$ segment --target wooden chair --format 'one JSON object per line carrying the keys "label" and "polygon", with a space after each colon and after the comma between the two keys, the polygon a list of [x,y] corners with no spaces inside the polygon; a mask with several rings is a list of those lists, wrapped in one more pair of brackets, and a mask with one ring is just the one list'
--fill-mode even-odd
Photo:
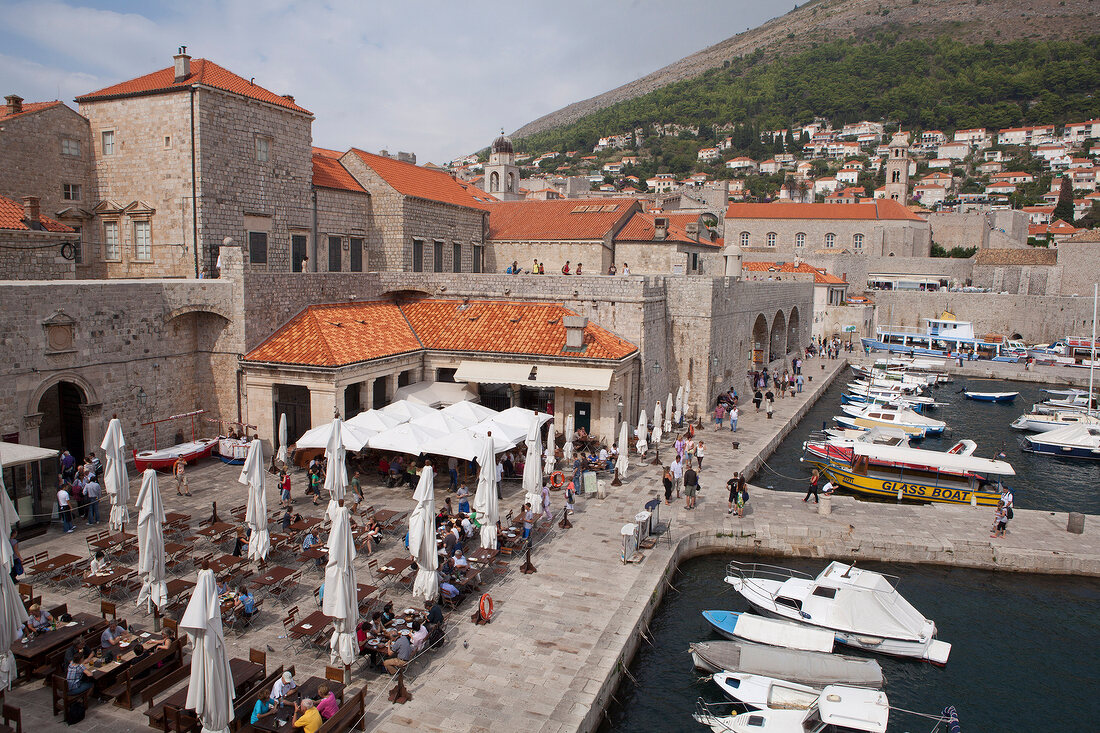
{"label": "wooden chair", "polygon": [[3,724],[0,729],[4,733],[22,733],[21,718],[21,709],[4,703],[2,707]]}
{"label": "wooden chair", "polygon": [[345,681],[345,672],[343,667],[331,666],[326,665],[325,672],[325,679],[343,684]]}
{"label": "wooden chair", "polygon": [[346,690],[343,698],[343,702],[336,714],[335,714],[319,728],[318,733],[334,733],[356,729],[366,731],[365,700],[364,695],[366,689],[365,685],[353,694],[348,694]]}
{"label": "wooden chair", "polygon": [[378,559],[369,559],[367,563],[368,570],[373,580],[376,578],[376,572],[375,572],[378,568]]}
{"label": "wooden chair", "polygon": [[54,674],[51,678],[52,696],[52,710],[55,717],[59,714],[64,715],[69,708],[71,702],[78,700],[82,702],[86,709],[89,705],[93,687],[81,693],[75,694],[69,692],[68,683],[64,676]]}
{"label": "wooden chair", "polygon": [[250,648],[249,653],[249,661],[253,663],[262,665],[264,669],[264,676],[266,677],[267,673],[266,660],[266,652],[261,650]]}
{"label": "wooden chair", "polygon": [[67,603],[63,603],[50,609],[48,609],[48,613],[56,619],[58,619],[63,615],[68,613]]}
{"label": "wooden chair", "polygon": [[29,599],[33,597],[33,588],[31,584],[27,583],[20,582],[18,585],[18,591],[21,598],[25,599]]}
{"label": "wooden chair", "polygon": [[102,600],[100,603],[101,616],[105,621],[109,614],[112,619],[117,619],[117,608],[115,603],[110,601]]}
{"label": "wooden chair", "polygon": [[178,621],[169,617],[162,617],[161,622],[162,628],[166,630],[170,629],[176,638],[179,638],[179,632]]}

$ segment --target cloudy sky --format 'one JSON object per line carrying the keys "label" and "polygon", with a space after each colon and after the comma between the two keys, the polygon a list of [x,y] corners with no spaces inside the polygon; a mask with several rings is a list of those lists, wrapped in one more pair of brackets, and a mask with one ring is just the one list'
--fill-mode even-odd
{"label": "cloudy sky", "polygon": [[17,93],[29,101],[66,99],[168,66],[177,47],[186,44],[191,55],[210,59],[280,94],[291,94],[317,117],[312,128],[315,145],[415,151],[419,162],[442,162],[487,145],[503,126],[510,131],[548,112],[623,84],[791,9],[797,0],[679,0],[675,3],[637,0],[560,0],[550,3],[460,0],[376,2],[372,0],[210,0],[78,2],[0,0],[0,95]]}

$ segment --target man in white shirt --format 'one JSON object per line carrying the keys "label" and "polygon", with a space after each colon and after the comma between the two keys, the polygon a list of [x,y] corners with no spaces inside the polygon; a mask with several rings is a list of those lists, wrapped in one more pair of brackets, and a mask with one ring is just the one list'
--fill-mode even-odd
{"label": "man in white shirt", "polygon": [[277,703],[283,703],[285,698],[297,687],[296,683],[291,672],[288,671],[283,673],[282,677],[275,682],[272,689],[270,697]]}
{"label": "man in white shirt", "polygon": [[670,471],[673,479],[673,486],[676,492],[676,498],[680,498],[683,487],[683,465],[679,456],[677,456],[673,461],[670,467]]}
{"label": "man in white shirt", "polygon": [[64,533],[72,533],[74,530],[71,505],[71,497],[67,489],[67,485],[62,485],[57,494],[59,518],[62,520]]}
{"label": "man in white shirt", "polygon": [[495,478],[498,500],[503,499],[502,492],[503,464],[502,458],[498,457],[495,468]]}

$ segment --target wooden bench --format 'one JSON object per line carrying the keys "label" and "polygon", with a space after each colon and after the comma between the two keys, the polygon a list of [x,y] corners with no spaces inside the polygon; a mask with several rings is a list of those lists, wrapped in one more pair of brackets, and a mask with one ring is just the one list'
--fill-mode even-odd
{"label": "wooden bench", "polygon": [[149,686],[143,691],[142,696],[147,704],[146,715],[149,727],[160,730],[166,730],[165,725],[166,716],[165,711],[166,707],[164,699],[158,704],[156,700],[157,696],[173,687],[190,676],[190,666],[184,666],[168,674]]}
{"label": "wooden bench", "polygon": [[137,696],[161,679],[183,667],[183,646],[180,640],[176,640],[167,650],[160,650],[132,663],[121,675],[115,684],[102,691],[105,696],[113,699],[116,706],[132,710]]}
{"label": "wooden bench", "polygon": [[356,692],[350,695],[345,691],[342,704],[337,713],[322,725],[317,733],[339,733],[356,729],[366,731],[365,708],[365,697],[366,687],[365,685]]}
{"label": "wooden bench", "polygon": [[[270,689],[278,679],[282,677],[285,668],[281,665],[245,694],[238,697],[234,702],[234,715],[231,724],[231,730],[238,731],[243,729],[252,730],[250,722],[252,711],[257,700],[270,694]],[[289,670],[293,676],[295,668],[292,664]]]}

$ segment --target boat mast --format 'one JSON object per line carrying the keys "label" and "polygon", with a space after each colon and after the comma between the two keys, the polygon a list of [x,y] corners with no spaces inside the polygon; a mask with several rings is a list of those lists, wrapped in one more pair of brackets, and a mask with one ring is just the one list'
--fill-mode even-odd
{"label": "boat mast", "polygon": [[1088,399],[1087,414],[1091,417],[1093,409],[1093,375],[1095,366],[1096,354],[1096,332],[1097,302],[1098,288],[1100,284],[1094,283],[1094,304],[1092,324],[1091,351],[1090,360],[1089,383],[1089,394]]}

